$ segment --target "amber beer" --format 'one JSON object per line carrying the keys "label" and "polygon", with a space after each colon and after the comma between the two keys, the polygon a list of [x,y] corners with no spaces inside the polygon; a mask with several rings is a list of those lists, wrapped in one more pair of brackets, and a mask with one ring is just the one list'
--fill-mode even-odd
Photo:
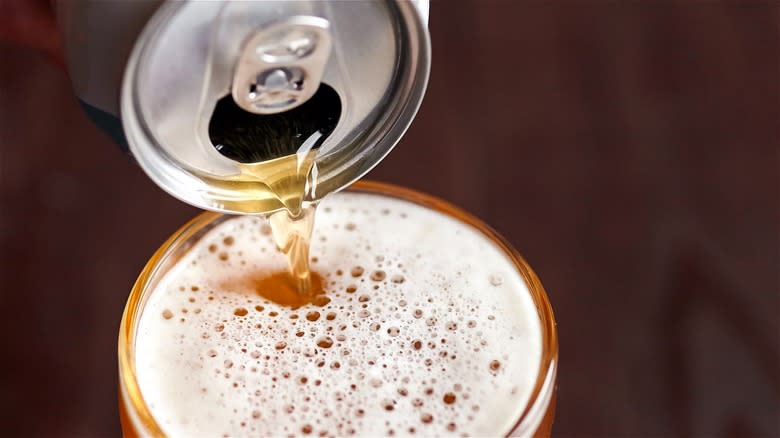
{"label": "amber beer", "polygon": [[120,407],[123,435],[186,436],[374,436],[405,435],[549,436],[553,416],[557,362],[557,338],[552,310],[539,280],[516,251],[481,221],[446,203],[414,191],[377,183],[361,183],[327,198],[320,204],[311,249],[313,280],[319,293],[299,301],[286,278],[286,261],[277,249],[267,221],[254,217],[204,213],[185,225],[157,251],[140,275],[126,306],[119,336]]}

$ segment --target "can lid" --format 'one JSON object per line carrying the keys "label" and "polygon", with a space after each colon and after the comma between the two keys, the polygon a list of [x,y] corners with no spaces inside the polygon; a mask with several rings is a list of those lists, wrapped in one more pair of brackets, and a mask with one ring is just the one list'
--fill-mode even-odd
{"label": "can lid", "polygon": [[[232,93],[237,66],[252,36],[292,17],[310,17],[303,22],[328,30],[329,55],[318,80],[335,90],[341,102],[341,112],[336,126],[320,147],[316,158],[318,189],[309,194],[307,201],[316,201],[326,194],[343,188],[366,173],[384,157],[401,138],[417,112],[427,85],[430,63],[430,45],[426,22],[427,7],[404,1],[387,0],[366,2],[322,1],[206,2],[170,2],[163,5],[150,20],[137,41],[126,69],[121,98],[121,116],[131,151],[148,175],[167,192],[188,203],[205,209],[231,213],[247,211],[234,209],[231,202],[241,195],[228,186],[215,187],[207,182],[239,174],[239,163],[219,154],[208,135],[209,121],[219,100]],[[302,77],[303,73],[281,69],[261,78],[272,85]]]}

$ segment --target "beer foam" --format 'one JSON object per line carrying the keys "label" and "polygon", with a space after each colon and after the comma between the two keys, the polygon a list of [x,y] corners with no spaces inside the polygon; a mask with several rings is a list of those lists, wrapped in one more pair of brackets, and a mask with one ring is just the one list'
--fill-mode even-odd
{"label": "beer foam", "polygon": [[409,202],[375,194],[339,193],[326,198],[319,206],[311,252],[313,269],[321,275],[328,299],[292,310],[265,299],[254,289],[252,279],[285,270],[286,260],[276,249],[267,222],[255,217],[234,217],[220,224],[200,239],[159,282],[146,303],[137,331],[135,363],[139,386],[150,411],[164,432],[172,436],[225,436],[464,435],[493,436],[507,433],[520,417],[538,375],[542,347],[539,318],[524,280],[505,253],[477,230],[453,218]]}

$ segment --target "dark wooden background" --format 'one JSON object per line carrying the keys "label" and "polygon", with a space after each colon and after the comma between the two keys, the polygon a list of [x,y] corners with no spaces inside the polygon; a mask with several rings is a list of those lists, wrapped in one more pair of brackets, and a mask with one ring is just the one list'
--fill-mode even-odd
{"label": "dark wooden background", "polygon": [[[434,0],[431,23],[435,59],[428,94],[415,123],[397,148],[369,177],[398,183],[443,197],[475,213],[499,230],[526,256],[547,287],[559,324],[561,348],[556,436],[699,436],[778,437],[778,348],[778,213],[779,93],[778,4],[773,1],[452,1]],[[12,436],[118,436],[116,403],[116,334],[125,299],[137,273],[157,246],[196,211],[163,193],[86,119],[70,91],[67,75],[36,53],[6,43],[0,51],[0,429]]]}

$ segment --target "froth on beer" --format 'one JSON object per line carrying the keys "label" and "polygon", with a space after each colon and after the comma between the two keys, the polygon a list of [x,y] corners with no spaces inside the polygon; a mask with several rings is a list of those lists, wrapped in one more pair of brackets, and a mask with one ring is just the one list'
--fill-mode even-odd
{"label": "froth on beer", "polygon": [[321,203],[311,247],[311,266],[323,293],[303,302],[285,302],[273,288],[282,282],[287,263],[276,247],[267,222],[256,217],[237,217],[223,222],[198,241],[161,280],[150,294],[139,323],[134,355],[137,378],[142,395],[161,431],[172,436],[260,436],[499,435],[508,433],[520,416],[537,380],[542,351],[540,319],[527,286],[509,256],[485,235],[452,217],[406,201],[375,194],[349,192],[332,195]]}

